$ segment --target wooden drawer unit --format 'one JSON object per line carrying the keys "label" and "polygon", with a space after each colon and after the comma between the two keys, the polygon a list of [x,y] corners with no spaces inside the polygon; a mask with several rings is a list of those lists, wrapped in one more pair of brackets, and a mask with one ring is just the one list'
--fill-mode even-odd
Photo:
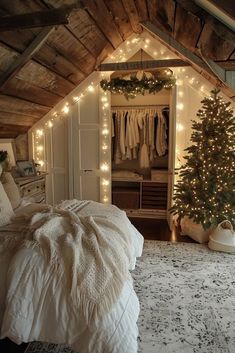
{"label": "wooden drawer unit", "polygon": [[15,181],[18,186],[19,189],[21,194],[21,197],[31,202],[42,203],[46,202],[46,173],[43,173],[40,175],[29,177],[23,177],[15,178]]}
{"label": "wooden drawer unit", "polygon": [[167,207],[167,191],[168,187],[167,183],[151,182],[143,182],[142,185],[142,202],[141,207],[145,209],[166,209]]}

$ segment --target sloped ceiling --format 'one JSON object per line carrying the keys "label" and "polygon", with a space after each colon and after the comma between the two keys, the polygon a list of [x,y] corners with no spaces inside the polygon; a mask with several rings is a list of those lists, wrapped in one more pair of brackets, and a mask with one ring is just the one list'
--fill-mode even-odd
{"label": "sloped ceiling", "polygon": [[[0,29],[0,137],[14,137],[25,132],[63,98],[77,86],[86,77],[132,33],[140,33],[142,29],[141,23],[149,21],[199,57],[202,54],[226,70],[235,70],[235,34],[222,23],[197,5],[193,1],[179,0],[86,0],[82,1],[68,0],[0,0],[0,16],[5,17],[20,14],[31,14],[35,12],[72,5],[78,7],[70,13],[68,25],[59,25],[52,31],[48,31],[48,36],[38,50],[14,71],[12,75],[6,75],[22,57],[45,29],[37,26],[25,29],[21,29],[26,23],[15,25],[15,30]],[[231,99],[235,99],[235,90],[226,89],[226,93]]]}

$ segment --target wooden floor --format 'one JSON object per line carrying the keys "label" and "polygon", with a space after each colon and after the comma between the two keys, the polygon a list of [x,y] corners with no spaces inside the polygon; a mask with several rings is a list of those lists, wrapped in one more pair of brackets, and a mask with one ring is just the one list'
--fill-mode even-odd
{"label": "wooden floor", "polygon": [[159,240],[163,241],[182,242],[194,242],[194,240],[193,240],[187,236],[181,236],[179,230],[175,228],[171,231],[166,220],[150,219],[134,218],[130,218],[131,223],[135,226],[144,237],[147,240]]}
{"label": "wooden floor", "polygon": [[[163,220],[149,219],[134,218],[130,218],[131,223],[136,227],[146,240],[157,240],[177,242],[195,242],[187,236],[181,236],[176,228],[172,231],[169,229],[167,221]],[[27,344],[23,344],[19,346],[15,344],[8,339],[0,340],[0,353],[22,353],[26,350]]]}

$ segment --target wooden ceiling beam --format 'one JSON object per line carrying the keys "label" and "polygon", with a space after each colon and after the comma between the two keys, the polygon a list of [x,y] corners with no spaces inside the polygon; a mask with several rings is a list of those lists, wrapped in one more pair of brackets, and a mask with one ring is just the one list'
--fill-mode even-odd
{"label": "wooden ceiling beam", "polygon": [[37,52],[47,39],[54,29],[54,27],[47,27],[40,32],[31,43],[25,50],[8,69],[8,70],[3,73],[0,77],[0,89],[2,89],[7,82],[18,73],[23,66],[30,60],[33,55]]}
{"label": "wooden ceiling beam", "polygon": [[6,16],[0,18],[0,31],[10,31],[23,29],[30,28],[59,25],[64,24],[69,24],[69,18],[70,13],[76,6],[66,6],[61,8],[32,12],[34,13],[28,13],[16,15]]}
{"label": "wooden ceiling beam", "polygon": [[179,56],[183,58],[194,66],[198,69],[204,70],[205,72],[209,73],[210,77],[214,79],[217,78],[217,82],[219,82],[221,86],[234,90],[235,88],[232,84],[232,88],[230,79],[228,83],[226,80],[226,72],[219,66],[214,62],[206,58],[201,59],[200,57],[194,54],[188,49],[183,46],[168,34],[162,31],[149,21],[145,21],[147,22],[142,23],[143,28],[150,32],[158,38],[163,44],[168,46],[168,48],[173,49]]}
{"label": "wooden ceiling beam", "polygon": [[157,60],[137,61],[129,62],[111,63],[101,64],[97,69],[97,71],[122,71],[141,70],[145,69],[152,70],[158,68],[180,67],[186,66],[190,66],[190,64],[180,59],[166,59],[162,60]]}

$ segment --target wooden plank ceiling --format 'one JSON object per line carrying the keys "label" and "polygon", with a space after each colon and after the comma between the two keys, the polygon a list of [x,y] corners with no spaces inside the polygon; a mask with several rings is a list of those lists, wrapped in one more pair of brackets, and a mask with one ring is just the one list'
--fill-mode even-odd
{"label": "wooden plank ceiling", "polygon": [[[74,0],[0,0],[0,14],[4,19],[0,32],[0,137],[15,137],[19,134],[24,133],[37,121],[43,117],[51,108],[70,92],[87,76],[120,44],[133,32],[138,33],[142,31],[141,22],[150,21],[158,28],[165,32],[194,53],[199,56],[199,48],[207,58],[213,60],[227,70],[235,70],[235,34],[223,24],[196,5],[193,1],[181,0],[86,0],[82,1]],[[45,18],[44,22],[30,22],[31,13],[51,10],[72,5],[77,7],[71,12],[67,22],[67,12],[59,12],[58,20],[61,24],[56,23],[57,18],[53,14],[49,16],[38,15],[39,21]],[[57,25],[44,40],[43,44],[36,47],[40,33],[47,27]],[[227,89],[226,93],[235,100],[235,91]],[[14,15],[28,14],[24,21],[22,16]],[[34,50],[29,52],[29,47]],[[15,65],[20,62],[19,66]]]}

